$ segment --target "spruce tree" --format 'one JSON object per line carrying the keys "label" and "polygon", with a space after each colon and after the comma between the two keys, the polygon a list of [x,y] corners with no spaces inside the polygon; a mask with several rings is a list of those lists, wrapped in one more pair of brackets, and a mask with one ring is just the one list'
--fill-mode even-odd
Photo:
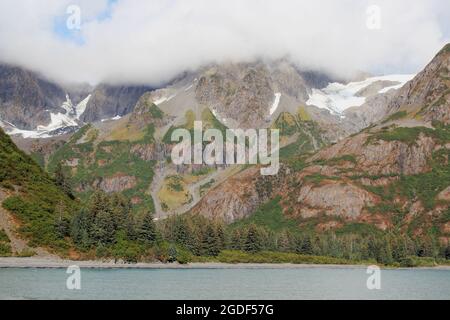
{"label": "spruce tree", "polygon": [[283,230],[279,236],[278,239],[277,244],[278,250],[283,252],[287,252],[291,251],[292,246],[291,239],[292,238],[288,230]]}
{"label": "spruce tree", "polygon": [[130,202],[126,197],[118,193],[116,193],[111,196],[110,202],[110,206],[112,211],[114,222],[116,229],[120,230],[124,230],[128,227],[127,223],[131,217],[131,206]]}
{"label": "spruce tree", "polygon": [[230,248],[234,250],[241,250],[243,247],[243,239],[242,235],[241,230],[236,228],[236,229],[233,230],[231,234],[230,244]]}
{"label": "spruce tree", "polygon": [[226,239],[224,229],[222,223],[219,222],[216,226],[216,233],[218,244],[219,251],[225,249],[226,243]]}
{"label": "spruce tree", "polygon": [[175,221],[174,232],[174,240],[176,243],[187,247],[189,244],[191,235],[189,231],[190,231],[186,220],[182,217],[177,217]]}
{"label": "spruce tree", "polygon": [[261,250],[261,239],[257,228],[256,225],[252,224],[249,228],[247,232],[247,235],[244,247],[245,252],[255,253]]}
{"label": "spruce tree", "polygon": [[157,237],[156,227],[154,221],[153,222],[153,217],[148,211],[144,216],[139,232],[139,239],[144,242],[148,244],[151,244],[155,242]]}
{"label": "spruce tree", "polygon": [[110,212],[106,210],[101,210],[103,211],[98,212],[96,216],[94,221],[94,225],[92,230],[93,234],[92,235],[96,242],[104,245],[108,245],[113,243],[115,239],[115,233],[114,222],[112,216]]}
{"label": "spruce tree", "polygon": [[202,243],[202,253],[207,256],[217,256],[220,252],[219,243],[216,232],[211,224],[208,224],[208,225],[203,236]]}

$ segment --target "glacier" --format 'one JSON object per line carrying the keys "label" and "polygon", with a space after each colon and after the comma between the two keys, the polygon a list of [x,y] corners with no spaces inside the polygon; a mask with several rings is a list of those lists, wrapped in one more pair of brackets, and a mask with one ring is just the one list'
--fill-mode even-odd
{"label": "glacier", "polygon": [[76,127],[79,127],[80,119],[82,115],[85,111],[91,95],[89,95],[83,100],[81,102],[74,106],[68,94],[66,96],[66,100],[61,107],[66,113],[57,112],[59,113],[50,113],[50,123],[47,125],[43,125],[37,126],[36,130],[25,130],[17,128],[14,124],[8,123],[1,121],[0,125],[6,129],[6,133],[10,135],[20,135],[24,138],[30,138],[34,139],[41,138],[47,138],[64,133],[64,129],[68,129]]}
{"label": "glacier", "polygon": [[362,105],[366,102],[366,97],[355,95],[361,90],[378,81],[389,81],[396,82],[397,84],[383,88],[376,93],[382,94],[392,90],[398,90],[406,83],[414,78],[416,74],[409,74],[407,75],[390,75],[374,77],[371,77],[359,82],[352,82],[345,84],[335,82],[322,89],[312,89],[312,93],[310,94],[306,104],[311,106],[315,106],[320,108],[327,109],[334,114],[340,115],[347,109],[351,107],[358,107]]}

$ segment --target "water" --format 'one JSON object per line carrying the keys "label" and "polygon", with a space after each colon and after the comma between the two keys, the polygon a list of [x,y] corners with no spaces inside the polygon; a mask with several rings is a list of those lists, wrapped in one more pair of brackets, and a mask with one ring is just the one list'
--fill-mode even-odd
{"label": "water", "polygon": [[353,268],[311,268],[296,269],[148,269],[144,270],[128,269],[81,269],[81,291],[71,291],[66,288],[67,273],[65,269],[0,269],[0,299],[165,299],[192,299],[196,300],[223,299],[276,299],[446,299],[450,299],[450,270],[381,270],[381,290],[368,290],[366,284],[368,276],[365,269]]}

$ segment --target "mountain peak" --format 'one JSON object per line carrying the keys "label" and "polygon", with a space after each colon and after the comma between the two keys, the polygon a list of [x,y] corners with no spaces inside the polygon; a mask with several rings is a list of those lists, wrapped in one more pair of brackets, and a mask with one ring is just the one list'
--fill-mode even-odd
{"label": "mountain peak", "polygon": [[415,118],[427,121],[427,122],[438,121],[450,124],[450,44],[447,44],[417,76],[400,90],[390,103],[388,107],[390,114],[397,112],[402,111],[412,114]]}

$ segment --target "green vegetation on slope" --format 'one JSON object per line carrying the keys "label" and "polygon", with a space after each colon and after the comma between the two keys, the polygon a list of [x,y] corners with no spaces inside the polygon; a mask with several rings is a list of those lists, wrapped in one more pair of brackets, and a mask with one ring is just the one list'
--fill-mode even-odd
{"label": "green vegetation on slope", "polygon": [[[91,195],[95,188],[94,186],[104,180],[113,179],[118,176],[126,177],[130,179],[134,179],[137,182],[132,184],[122,192],[127,198],[135,200],[136,207],[153,209],[153,201],[147,193],[148,188],[152,181],[154,173],[153,168],[155,161],[146,161],[141,158],[137,152],[133,152],[134,148],[150,148],[154,141],[154,127],[151,123],[144,131],[143,139],[131,142],[127,140],[97,141],[95,136],[90,136],[91,126],[84,127],[50,157],[48,169],[53,174],[59,164],[62,164],[65,172],[69,179],[78,196],[85,200]],[[66,163],[76,160],[77,164],[73,167]]]}
{"label": "green vegetation on slope", "polygon": [[282,208],[280,204],[280,197],[278,197],[266,203],[259,208],[249,217],[236,222],[229,227],[234,228],[238,228],[254,224],[265,227],[272,231],[277,232],[287,229],[293,231],[298,230],[298,226],[296,222],[288,219],[283,215]]}
{"label": "green vegetation on slope", "polygon": [[0,230],[0,257],[10,256],[12,253],[9,239],[5,232],[1,229]]}
{"label": "green vegetation on slope", "polygon": [[326,145],[326,141],[322,137],[320,129],[315,121],[307,120],[306,122],[300,114],[296,117],[288,113],[282,113],[276,121],[273,126],[274,129],[279,129],[281,138],[288,138],[296,136],[296,140],[293,142],[280,149],[280,159],[284,162],[294,166],[297,161],[299,161],[300,157],[316,150],[314,148],[320,148]]}
{"label": "green vegetation on slope", "polygon": [[436,203],[436,196],[442,191],[450,185],[450,167],[448,160],[450,157],[450,150],[446,149],[442,149],[433,153],[433,157],[431,161],[431,171],[415,175],[403,176],[397,184],[397,186],[401,193],[409,199],[419,198],[426,209],[432,209]]}
{"label": "green vegetation on slope", "polygon": [[386,129],[372,135],[368,139],[366,143],[369,144],[374,142],[378,140],[391,141],[399,141],[405,143],[409,145],[415,144],[421,134],[432,138],[439,142],[444,143],[450,141],[450,126],[446,126],[442,124],[438,123],[433,123],[434,128],[420,127],[398,127],[391,129]]}
{"label": "green vegetation on slope", "polygon": [[63,239],[68,235],[68,227],[74,208],[76,208],[76,203],[70,199],[70,197],[59,189],[47,173],[30,157],[16,147],[10,138],[0,128],[0,166],[2,169],[0,172],[0,185],[6,188],[13,189],[18,188],[17,195],[12,196],[3,201],[3,207],[15,215],[21,223],[19,232],[29,240],[31,246],[43,246],[52,248],[58,250],[63,250],[68,248],[67,242]]}
{"label": "green vegetation on slope", "polygon": [[393,121],[398,120],[404,118],[408,116],[408,113],[405,111],[399,111],[391,115],[381,123],[386,123],[390,121]]}

